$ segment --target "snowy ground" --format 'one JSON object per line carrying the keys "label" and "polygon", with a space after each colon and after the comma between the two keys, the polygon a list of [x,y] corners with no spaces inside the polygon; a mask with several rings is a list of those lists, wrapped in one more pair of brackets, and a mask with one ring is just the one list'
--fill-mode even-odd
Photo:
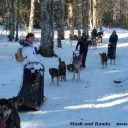
{"label": "snowy ground", "polygon": [[[108,67],[103,69],[100,63],[99,52],[107,52],[108,39],[113,29],[108,29],[104,28],[103,44],[99,45],[96,49],[89,49],[86,64],[86,69],[80,71],[81,78],[80,81],[72,81],[72,72],[67,71],[67,81],[60,82],[60,86],[52,85],[50,83],[51,80],[48,71],[49,68],[54,67],[58,67],[58,58],[55,57],[51,58],[46,58],[39,56],[41,62],[45,67],[45,95],[47,98],[46,102],[44,103],[39,111],[33,112],[28,112],[20,113],[21,123],[21,128],[86,128],[128,128],[128,121],[127,117],[128,113],[128,78],[127,74],[128,70],[128,31],[121,29],[116,29],[119,39],[117,47],[117,53],[116,64],[111,64],[108,60]],[[9,98],[17,95],[18,92],[21,85],[20,85],[22,78],[22,64],[15,62],[14,54],[19,46],[18,42],[8,42],[6,36],[2,34],[0,37],[0,98]],[[63,41],[63,48],[57,48],[55,43],[55,53],[63,59],[69,65],[72,61],[72,54],[75,49],[76,41],[72,41],[72,46],[68,38]],[[118,79],[127,80],[119,84],[113,83],[113,80],[120,80]],[[36,35],[39,39],[41,33],[36,31]],[[34,45],[38,46],[39,42]]]}

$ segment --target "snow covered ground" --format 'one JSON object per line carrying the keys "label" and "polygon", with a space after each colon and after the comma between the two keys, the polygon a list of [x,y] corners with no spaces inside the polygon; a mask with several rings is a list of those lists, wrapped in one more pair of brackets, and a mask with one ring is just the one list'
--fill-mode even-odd
{"label": "snow covered ground", "polygon": [[[108,39],[113,30],[114,29],[110,29],[104,28],[103,44],[98,45],[97,49],[89,49],[87,57],[86,65],[86,69],[81,70],[80,75],[81,76],[80,81],[76,81],[72,80],[73,75],[72,72],[67,71],[67,81],[60,82],[60,86],[50,84],[51,79],[49,74],[48,69],[52,67],[58,67],[58,58],[55,57],[51,58],[46,58],[39,55],[40,61],[45,67],[45,95],[48,99],[42,105],[40,110],[35,112],[25,112],[20,113],[21,123],[21,128],[86,128],[128,128],[128,74],[127,76],[128,68],[128,31],[121,29],[116,29],[119,39],[117,47],[117,53],[116,64],[110,64],[110,61],[108,61],[108,67],[103,69],[100,63],[99,52],[107,52]],[[15,53],[19,45],[17,42],[9,42],[5,35],[1,34],[0,37],[0,98],[10,98],[17,95],[21,85],[22,75],[22,64],[16,62],[14,56]],[[62,41],[62,48],[57,48],[55,39],[55,53],[63,60],[69,65],[72,61],[72,54],[75,49],[76,41],[72,41],[72,46],[68,37],[68,33],[66,33],[66,39]],[[113,80],[124,80],[122,83],[118,84],[113,83]],[[40,37],[40,32],[34,32],[39,39]],[[34,45],[39,46],[39,41]]]}

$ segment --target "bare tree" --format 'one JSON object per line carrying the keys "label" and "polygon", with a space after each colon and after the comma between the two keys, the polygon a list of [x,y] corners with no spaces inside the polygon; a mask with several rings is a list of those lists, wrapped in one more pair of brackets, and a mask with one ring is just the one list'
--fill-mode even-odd
{"label": "bare tree", "polygon": [[18,30],[19,26],[19,15],[20,5],[19,0],[17,0],[16,13],[16,32],[15,41],[18,41],[18,32],[19,28]]}
{"label": "bare tree", "polygon": [[89,0],[82,0],[82,20],[83,32],[87,33],[88,32],[89,18]]}
{"label": "bare tree", "polygon": [[55,21],[57,29],[57,39],[58,45],[57,46],[61,48],[62,47],[61,43],[61,39],[64,39],[64,1],[62,0],[58,0],[54,1],[54,12],[55,16],[54,14],[55,18]]}
{"label": "bare tree", "polygon": [[[52,35],[52,41],[54,38],[54,0],[51,0],[51,6],[50,19],[50,23]],[[53,46],[51,47],[54,47],[54,44],[52,44]]]}
{"label": "bare tree", "polygon": [[44,56],[49,57],[53,56],[54,53],[53,48],[53,40],[51,28],[50,21],[51,5],[51,0],[40,0],[41,6],[41,41],[39,49],[40,54],[42,54]]}
{"label": "bare tree", "polygon": [[74,16],[74,23],[77,30],[77,33],[79,39],[81,36],[81,27],[82,13],[82,5],[81,0],[74,0],[73,2]]}
{"label": "bare tree", "polygon": [[31,5],[30,14],[29,21],[28,32],[32,32],[33,26],[34,16],[35,4],[35,0],[31,0]]}
{"label": "bare tree", "polygon": [[67,21],[70,31],[70,37],[73,37],[74,35],[74,25],[73,12],[73,0],[67,0],[68,8],[68,16]]}
{"label": "bare tree", "polygon": [[15,17],[14,12],[15,14],[14,5],[14,0],[7,0],[8,11],[9,15],[9,36],[8,34],[9,41],[13,41],[11,40],[14,39],[15,29]]}
{"label": "bare tree", "polygon": [[96,12],[97,12],[96,8],[96,4],[97,0],[92,0],[92,6],[93,4],[92,8],[93,12],[92,11],[93,17],[92,21],[93,19],[93,27],[96,26],[97,26],[97,21],[96,14],[97,16]]}

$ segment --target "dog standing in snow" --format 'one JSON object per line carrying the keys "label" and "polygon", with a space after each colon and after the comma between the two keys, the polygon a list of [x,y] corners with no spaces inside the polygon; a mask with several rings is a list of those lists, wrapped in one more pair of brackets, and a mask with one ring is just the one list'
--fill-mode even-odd
{"label": "dog standing in snow", "polygon": [[73,80],[76,80],[74,79],[79,80],[80,80],[80,65],[81,65],[80,61],[79,56],[78,56],[74,58],[73,63]]}
{"label": "dog standing in snow", "polygon": [[59,72],[59,77],[62,82],[62,80],[66,81],[66,65],[64,61],[61,61],[61,58],[59,58],[59,64],[58,68]]}
{"label": "dog standing in snow", "polygon": [[104,51],[103,53],[99,53],[100,57],[101,65],[102,63],[102,68],[108,67],[107,66],[107,55]]}
{"label": "dog standing in snow", "polygon": [[59,63],[58,68],[51,68],[49,69],[49,73],[51,77],[52,82],[54,82],[55,77],[57,79],[57,83],[56,81],[57,85],[59,85],[59,80],[61,80],[62,82],[62,80],[66,81],[66,65],[64,61],[61,61],[61,58],[59,58]]}

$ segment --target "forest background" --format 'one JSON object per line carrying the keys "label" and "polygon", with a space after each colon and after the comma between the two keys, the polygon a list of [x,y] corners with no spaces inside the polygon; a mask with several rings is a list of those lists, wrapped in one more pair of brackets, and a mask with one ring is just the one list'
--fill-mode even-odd
{"label": "forest background", "polygon": [[[82,32],[90,33],[94,27],[99,28],[103,26],[109,28],[113,27],[128,28],[128,11],[127,7],[128,5],[128,1],[126,0],[1,0],[0,3],[0,16],[2,20],[1,24],[4,24],[4,29],[9,31],[8,33],[8,37],[11,42],[13,40],[18,41],[19,37],[19,28],[25,26],[26,32],[24,36],[29,32],[33,32],[33,28],[41,29],[41,37],[39,50],[40,54],[46,57],[50,57],[54,55],[54,32],[56,29],[57,33],[57,37],[58,47],[62,47],[61,40],[66,38],[65,37],[65,33],[64,32],[66,28],[66,30],[70,30],[70,34],[69,36],[71,40],[73,40],[77,37],[77,39],[80,37]],[[77,36],[74,34],[74,30],[77,30]]]}

